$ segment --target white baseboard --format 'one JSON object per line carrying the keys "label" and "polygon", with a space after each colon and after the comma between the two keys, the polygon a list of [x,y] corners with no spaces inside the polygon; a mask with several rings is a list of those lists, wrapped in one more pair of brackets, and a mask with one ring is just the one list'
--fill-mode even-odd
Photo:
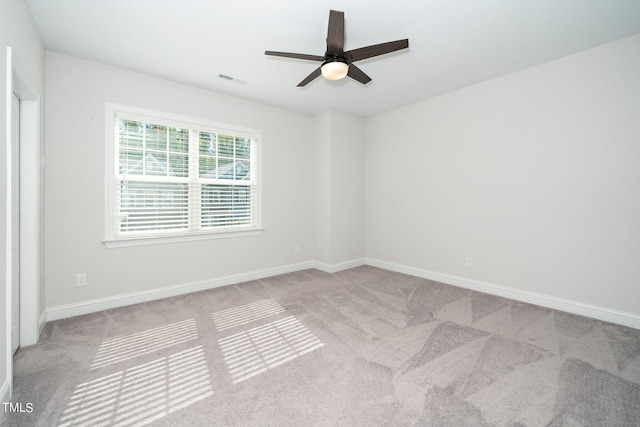
{"label": "white baseboard", "polygon": [[317,269],[327,273],[334,273],[351,268],[360,266],[365,265],[365,258],[360,258],[352,260],[335,264],[327,264],[316,261],[313,262],[313,267]]}
{"label": "white baseboard", "polygon": [[601,320],[640,329],[640,315],[611,309],[561,298],[517,289],[466,278],[388,262],[370,258],[362,258],[331,265],[315,261],[310,261],[233,275],[207,280],[182,284],[156,289],[47,308],[39,320],[40,332],[44,326],[45,322],[94,312],[129,305],[200,291],[312,268],[331,273],[363,265],[368,265],[469,289],[541,306]]}
{"label": "white baseboard", "polygon": [[456,276],[426,270],[374,259],[366,258],[364,262],[368,265],[432,280],[439,282],[528,303],[597,319],[638,329],[640,329],[640,315],[616,310],[556,297],[517,289]]}
{"label": "white baseboard", "polygon": [[288,265],[221,277],[213,279],[181,284],[162,288],[98,299],[46,308],[46,320],[50,321],[134,304],[215,288],[297,271],[314,268],[314,261],[309,261],[300,263]]}

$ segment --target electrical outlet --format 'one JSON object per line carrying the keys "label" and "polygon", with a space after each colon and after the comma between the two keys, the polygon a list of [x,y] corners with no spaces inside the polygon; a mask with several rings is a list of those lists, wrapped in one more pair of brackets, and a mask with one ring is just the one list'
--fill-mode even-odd
{"label": "electrical outlet", "polygon": [[466,260],[466,267],[472,268],[473,266],[473,258],[471,257],[467,257]]}
{"label": "electrical outlet", "polygon": [[300,245],[295,245],[294,249],[294,253],[296,254],[300,254],[302,251]]}
{"label": "electrical outlet", "polygon": [[87,274],[85,273],[80,273],[82,274],[77,274],[76,279],[76,285],[77,287],[86,286],[87,284]]}

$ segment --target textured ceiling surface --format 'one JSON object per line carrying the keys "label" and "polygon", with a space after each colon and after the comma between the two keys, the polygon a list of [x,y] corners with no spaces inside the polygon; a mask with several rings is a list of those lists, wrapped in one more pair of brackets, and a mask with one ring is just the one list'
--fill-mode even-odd
{"label": "textured ceiling surface", "polygon": [[[309,114],[334,109],[366,117],[636,34],[640,32],[640,0],[399,0],[392,2],[369,0],[297,1],[291,0],[236,0],[227,2],[206,0],[27,0],[37,27],[47,49],[140,72],[239,97]],[[319,78],[302,89],[295,86],[318,66],[317,62],[265,56],[265,50],[321,55],[325,53],[328,16],[331,9],[345,11],[345,50],[405,38],[409,38],[409,49],[357,62],[358,66],[374,80],[365,86],[351,79],[329,81]],[[232,77],[245,83],[218,78],[220,74]]]}

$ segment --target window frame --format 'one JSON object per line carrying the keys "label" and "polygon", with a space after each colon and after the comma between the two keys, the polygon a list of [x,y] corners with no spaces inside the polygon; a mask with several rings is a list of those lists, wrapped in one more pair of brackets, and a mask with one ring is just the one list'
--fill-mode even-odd
{"label": "window frame", "polygon": [[[262,224],[262,186],[261,171],[262,155],[261,150],[262,132],[256,129],[220,123],[198,118],[184,116],[108,102],[105,105],[105,225],[103,242],[107,248],[157,244],[225,238],[230,238],[259,235],[263,231]],[[119,145],[117,139],[116,126],[119,114],[143,118],[154,124],[161,124],[218,133],[226,131],[235,136],[243,136],[255,140],[255,162],[252,166],[255,179],[254,224],[245,227],[212,229],[159,232],[142,235],[132,235],[118,236],[116,228],[117,220],[117,203],[116,198],[118,174]],[[190,154],[195,150],[190,144]]]}

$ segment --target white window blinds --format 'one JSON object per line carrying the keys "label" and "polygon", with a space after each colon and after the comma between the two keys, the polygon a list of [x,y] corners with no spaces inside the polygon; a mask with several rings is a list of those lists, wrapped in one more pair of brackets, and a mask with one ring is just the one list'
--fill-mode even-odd
{"label": "white window blinds", "polygon": [[115,145],[114,238],[119,238],[230,231],[258,228],[257,191],[257,138],[249,133],[167,120],[116,111],[114,133]]}

